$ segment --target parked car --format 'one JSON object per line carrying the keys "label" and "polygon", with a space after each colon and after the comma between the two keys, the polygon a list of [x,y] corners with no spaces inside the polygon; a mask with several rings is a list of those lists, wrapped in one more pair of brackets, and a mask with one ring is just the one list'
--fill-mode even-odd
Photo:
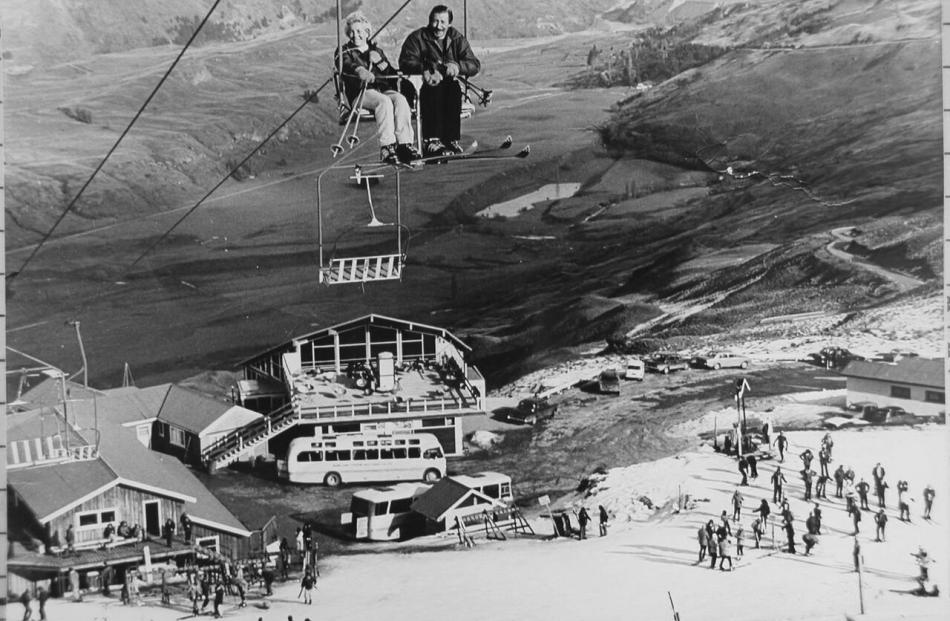
{"label": "parked car", "polygon": [[626,360],[624,375],[625,379],[630,380],[643,380],[645,376],[645,372],[646,368],[645,363],[641,359],[633,357]]}
{"label": "parked car", "polygon": [[672,371],[684,370],[689,367],[688,362],[676,354],[668,353],[655,353],[646,360],[646,367],[649,371],[666,374]]}
{"label": "parked car", "polygon": [[838,347],[827,347],[822,349],[819,353],[820,364],[828,368],[840,369],[846,366],[850,362],[854,360],[865,360],[865,358],[844,348]]}
{"label": "parked car", "polygon": [[750,359],[730,352],[720,351],[713,351],[697,356],[693,357],[690,361],[691,366],[701,368],[719,369],[724,368],[734,368],[747,369],[750,363]]}
{"label": "parked car", "polygon": [[516,408],[507,408],[502,414],[505,420],[513,423],[534,425],[543,420],[552,418],[557,412],[558,407],[550,403],[546,400],[535,397],[530,397],[519,402]]}
{"label": "parked car", "polygon": [[910,414],[903,408],[899,406],[891,405],[887,405],[880,409],[886,411],[889,417],[897,417],[906,416]]}

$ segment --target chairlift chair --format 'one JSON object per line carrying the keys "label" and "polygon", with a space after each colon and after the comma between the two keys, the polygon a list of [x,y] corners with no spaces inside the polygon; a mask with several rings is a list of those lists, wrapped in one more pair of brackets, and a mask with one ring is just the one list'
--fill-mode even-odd
{"label": "chairlift chair", "polygon": [[318,198],[317,203],[319,258],[318,282],[327,285],[364,283],[401,279],[406,257],[402,240],[403,226],[401,220],[401,197],[400,172],[397,167],[396,172],[396,222],[386,223],[379,220],[372,202],[370,184],[372,180],[381,176],[372,174],[362,175],[357,171],[356,180],[365,184],[371,217],[368,228],[382,229],[388,226],[395,227],[395,252],[351,257],[332,257],[327,261],[324,254],[322,200],[321,189],[322,173],[318,180]]}

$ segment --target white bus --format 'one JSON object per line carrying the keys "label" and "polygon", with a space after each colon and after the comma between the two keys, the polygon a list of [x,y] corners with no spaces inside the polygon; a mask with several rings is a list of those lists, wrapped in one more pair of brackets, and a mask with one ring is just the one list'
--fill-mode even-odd
{"label": "white bus", "polygon": [[321,483],[334,488],[342,483],[376,481],[419,480],[430,482],[440,479],[446,473],[446,461],[442,448],[435,435],[423,433],[415,434],[407,433],[359,432],[320,436],[295,438],[290,442],[285,460],[278,460],[278,477],[293,483]]}
{"label": "white bus", "polygon": [[[381,541],[403,539],[424,533],[425,517],[412,511],[412,502],[430,489],[431,485],[415,483],[401,483],[390,486],[357,491],[352,496],[348,519],[354,538]],[[490,508],[491,513],[501,516],[501,524],[506,524],[511,518],[504,508],[513,502],[511,476],[493,472],[482,472],[470,475],[454,475],[450,478],[498,502]],[[487,506],[478,505],[478,514]]]}
{"label": "white bus", "polygon": [[351,501],[350,516],[354,538],[381,541],[401,539],[421,533],[425,521],[422,516],[411,511],[412,500],[430,489],[431,485],[416,483],[399,483],[388,487],[378,487],[353,493]]}

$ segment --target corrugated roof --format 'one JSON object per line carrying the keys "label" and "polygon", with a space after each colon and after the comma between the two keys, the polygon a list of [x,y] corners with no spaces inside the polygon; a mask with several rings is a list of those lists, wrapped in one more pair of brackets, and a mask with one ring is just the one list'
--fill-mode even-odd
{"label": "corrugated roof", "polygon": [[467,486],[448,476],[434,484],[430,489],[419,496],[412,502],[411,509],[434,521],[443,519],[444,514],[469,494],[473,494],[480,497],[486,498]]}
{"label": "corrugated roof", "polygon": [[932,359],[912,357],[902,359],[896,363],[889,363],[862,361],[852,361],[841,371],[844,376],[879,380],[889,382],[918,385],[945,390],[944,359]]}
{"label": "corrugated roof", "polygon": [[168,391],[158,413],[158,419],[197,434],[203,431],[233,407],[233,404],[221,401],[189,389],[173,385]]}
{"label": "corrugated roof", "polygon": [[377,324],[395,326],[441,336],[452,342],[464,351],[471,351],[470,347],[446,329],[417,322],[394,318],[372,313],[363,316],[295,337],[291,341],[272,348],[240,362],[238,366],[243,366],[264,356],[268,356],[275,352],[292,350],[291,344],[295,341],[307,340],[334,331],[340,331],[363,324]]}

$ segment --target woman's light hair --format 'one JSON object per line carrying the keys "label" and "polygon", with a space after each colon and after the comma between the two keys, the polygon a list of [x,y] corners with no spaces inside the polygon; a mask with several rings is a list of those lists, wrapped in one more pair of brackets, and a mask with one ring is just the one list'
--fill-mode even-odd
{"label": "woman's light hair", "polygon": [[372,26],[368,18],[364,15],[362,11],[355,11],[347,16],[345,19],[345,33],[347,37],[351,36],[353,31],[358,29],[365,30],[367,36],[368,38],[372,31]]}

